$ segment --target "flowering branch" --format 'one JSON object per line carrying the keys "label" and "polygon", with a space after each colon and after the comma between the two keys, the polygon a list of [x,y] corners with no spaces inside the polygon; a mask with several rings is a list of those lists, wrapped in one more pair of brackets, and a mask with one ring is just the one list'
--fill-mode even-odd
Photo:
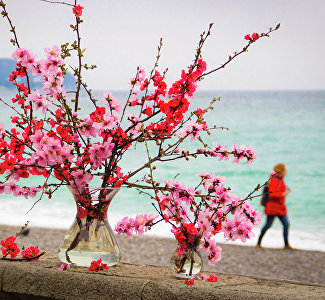
{"label": "flowering branch", "polygon": [[233,56],[229,55],[228,60],[219,67],[205,73],[200,76],[199,79],[205,76],[220,70],[221,69],[225,68],[227,64],[231,63],[230,62],[241,54],[248,51],[248,49],[257,39],[265,37],[269,37],[269,34],[279,29],[280,27],[280,22],[273,30],[272,26],[266,33],[256,34],[258,35],[254,38],[250,38],[247,36],[248,41],[249,41],[247,45],[240,51],[239,52],[235,52]]}
{"label": "flowering branch", "polygon": [[[171,230],[179,244],[178,255],[181,259],[180,270],[185,264],[184,255],[192,251],[190,274],[193,269],[193,256],[198,247],[204,248],[208,256],[209,263],[213,264],[221,258],[221,250],[212,238],[221,231],[226,240],[247,239],[253,236],[252,227],[260,221],[261,217],[247,201],[260,189],[260,184],[244,199],[237,196],[225,187],[225,178],[214,174],[198,173],[200,180],[196,186],[187,188],[173,178],[162,184],[154,178],[156,165],[182,159],[187,160],[202,156],[226,161],[233,156],[233,163],[252,163],[256,158],[255,151],[250,147],[232,145],[231,149],[216,142],[211,146],[203,137],[215,129],[227,129],[221,126],[208,125],[205,119],[206,114],[213,109],[218,99],[214,98],[206,109],[192,108],[191,103],[200,81],[207,76],[227,66],[234,59],[248,50],[253,43],[279,29],[280,24],[264,33],[244,36],[248,42],[241,51],[233,53],[220,67],[207,71],[207,63],[202,57],[203,46],[211,33],[212,24],[201,34],[192,63],[182,71],[178,80],[167,86],[166,80],[167,68],[160,73],[158,67],[162,46],[161,38],[154,66],[147,77],[145,71],[139,66],[134,77],[130,81],[130,91],[123,107],[112,94],[105,92],[100,102],[92,96],[92,91],[82,79],[83,71],[96,68],[83,63],[84,52],[81,48],[80,26],[84,22],[81,18],[84,8],[75,0],[73,5],[65,2],[46,0],[40,1],[71,6],[76,22],[71,28],[77,35],[73,42],[45,49],[45,59],[38,60],[32,51],[19,47],[16,31],[6,10],[4,2],[0,0],[3,16],[7,19],[14,37],[11,41],[17,47],[12,56],[17,61],[16,68],[9,76],[9,80],[17,90],[16,96],[9,101],[0,100],[17,114],[10,120],[15,128],[8,129],[0,122],[0,175],[4,174],[5,180],[0,182],[0,193],[12,193],[16,196],[33,197],[41,193],[32,208],[46,195],[50,196],[62,186],[68,186],[73,193],[77,206],[77,227],[79,232],[65,250],[66,261],[70,262],[68,252],[77,247],[80,242],[89,240],[89,229],[94,219],[104,223],[104,216],[115,193],[120,186],[132,187],[155,201],[154,206],[158,215],[138,215],[134,219],[126,217],[118,223],[115,229],[120,234],[131,236],[134,232],[140,235],[163,220],[172,226]],[[146,150],[146,160],[139,165],[134,164],[122,169],[121,164],[126,154],[131,148],[138,149],[142,142]],[[76,81],[75,90],[65,92],[64,77],[68,68],[65,59],[73,54],[77,56],[77,66],[70,66]],[[31,176],[41,176],[47,179],[42,185],[35,187],[20,186],[18,182]],[[18,252],[13,236],[1,242],[3,250],[14,259]],[[31,91],[28,76],[39,76],[42,88]],[[79,106],[83,88],[86,92],[91,104],[86,110]],[[195,150],[179,148],[186,141],[199,144],[201,148]],[[91,189],[94,177],[101,180],[101,188]],[[29,248],[27,255],[30,259],[34,259],[38,250]],[[99,202],[94,204],[92,198],[97,191]],[[140,177],[141,171],[149,168],[149,174]],[[98,260],[93,266],[94,270],[102,268]],[[101,225],[97,224],[95,228],[96,234]]]}
{"label": "flowering branch", "polygon": [[44,251],[39,254],[35,256],[28,257],[22,258],[12,258],[4,257],[0,258],[1,260],[14,261],[29,261],[36,260],[42,256],[46,254],[46,251]]}

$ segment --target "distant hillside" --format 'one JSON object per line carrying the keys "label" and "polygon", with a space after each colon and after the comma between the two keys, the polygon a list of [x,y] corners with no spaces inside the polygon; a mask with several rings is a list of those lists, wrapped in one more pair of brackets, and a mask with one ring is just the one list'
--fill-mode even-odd
{"label": "distant hillside", "polygon": [[[0,87],[10,88],[14,87],[11,82],[8,81],[8,77],[11,72],[16,68],[16,62],[14,59],[6,58],[0,58]],[[66,90],[70,90],[74,88],[75,86],[75,80],[72,74],[68,73],[67,73],[65,77],[64,84]],[[40,78],[38,77],[31,76],[32,81],[31,84],[31,88],[33,89],[40,88],[41,86]]]}

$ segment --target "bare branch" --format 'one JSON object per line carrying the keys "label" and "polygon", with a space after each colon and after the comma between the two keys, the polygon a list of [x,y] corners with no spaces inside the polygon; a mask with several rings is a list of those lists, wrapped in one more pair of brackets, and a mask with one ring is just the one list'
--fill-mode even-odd
{"label": "bare branch", "polygon": [[54,4],[60,4],[69,6],[74,7],[74,5],[69,3],[64,2],[62,1],[63,2],[57,1],[43,0],[38,0],[40,1],[49,3]]}

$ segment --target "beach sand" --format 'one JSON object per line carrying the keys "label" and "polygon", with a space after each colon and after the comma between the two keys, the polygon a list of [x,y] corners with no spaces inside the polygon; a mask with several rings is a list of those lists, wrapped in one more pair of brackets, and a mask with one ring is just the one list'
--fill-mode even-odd
{"label": "beach sand", "polygon": [[[291,280],[305,282],[325,284],[325,252],[315,251],[274,249],[266,248],[257,249],[253,247],[221,244],[222,250],[222,259],[213,267],[208,265],[205,255],[202,252],[204,259],[204,266],[203,271],[210,271],[222,273],[242,275],[248,275]],[[119,236],[118,238],[122,252],[122,262],[137,264],[147,264],[154,265],[169,266],[169,260],[176,248],[177,244],[175,240],[166,238],[144,236],[141,240],[137,237],[130,239],[126,237]],[[20,236],[17,240],[18,246],[34,246],[38,245],[40,249],[56,252],[64,238],[66,230],[31,227],[28,236]],[[13,235],[21,229],[17,226],[0,225],[0,240]]]}

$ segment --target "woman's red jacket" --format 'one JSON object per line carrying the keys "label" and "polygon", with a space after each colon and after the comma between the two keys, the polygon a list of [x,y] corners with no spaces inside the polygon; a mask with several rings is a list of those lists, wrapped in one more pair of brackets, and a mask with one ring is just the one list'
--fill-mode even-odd
{"label": "woman's red jacket", "polygon": [[275,216],[283,216],[287,215],[287,208],[285,204],[285,198],[282,193],[286,190],[286,186],[282,176],[281,177],[278,173],[270,180],[269,187],[269,200],[266,204],[265,209],[265,213],[266,215]]}

